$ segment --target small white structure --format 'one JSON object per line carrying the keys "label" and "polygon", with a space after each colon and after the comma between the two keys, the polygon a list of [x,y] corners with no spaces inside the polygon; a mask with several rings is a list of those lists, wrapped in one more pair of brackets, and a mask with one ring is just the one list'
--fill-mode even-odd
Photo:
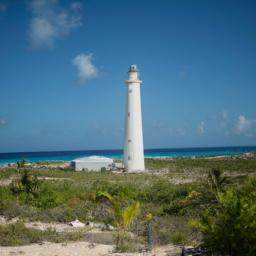
{"label": "small white structure", "polygon": [[109,170],[114,167],[114,163],[113,159],[105,157],[99,156],[91,156],[89,157],[84,157],[76,159],[71,161],[71,167],[75,169],[77,171],[101,171],[102,168],[104,168],[107,170]]}
{"label": "small white structure", "polygon": [[140,86],[142,82],[139,78],[139,73],[136,65],[131,65],[128,72],[128,80],[125,81],[126,85],[126,101],[125,124],[125,128],[124,151],[124,167],[126,171],[131,172],[141,172],[145,171],[144,158],[143,138],[142,123],[141,105]]}

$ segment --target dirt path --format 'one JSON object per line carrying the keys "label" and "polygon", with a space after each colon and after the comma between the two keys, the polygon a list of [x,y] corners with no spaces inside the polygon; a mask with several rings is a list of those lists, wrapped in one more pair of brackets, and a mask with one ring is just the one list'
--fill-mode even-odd
{"label": "dirt path", "polygon": [[[145,252],[139,253],[114,253],[112,252],[114,248],[112,245],[93,244],[86,242],[80,242],[58,243],[54,243],[46,242],[41,245],[37,244],[33,244],[24,246],[10,247],[0,247],[0,256],[12,256],[20,255],[29,256],[115,256],[145,256],[150,255]],[[158,247],[154,249],[151,255],[164,256],[175,256],[180,255],[181,250],[177,247],[169,245],[171,246],[166,246]]]}
{"label": "dirt path", "polygon": [[59,243],[52,243],[46,242],[41,245],[37,244],[33,244],[24,246],[12,247],[0,247],[0,255],[3,256],[17,255],[34,256],[76,256],[93,255],[97,256],[104,255],[108,255],[113,249],[113,247],[109,245],[95,244],[93,247],[90,243],[86,242]]}

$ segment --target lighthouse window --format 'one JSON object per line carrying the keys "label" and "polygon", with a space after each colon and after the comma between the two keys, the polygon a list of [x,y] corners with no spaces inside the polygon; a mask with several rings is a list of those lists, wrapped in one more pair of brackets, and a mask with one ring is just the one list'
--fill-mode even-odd
{"label": "lighthouse window", "polygon": [[132,93],[132,89],[129,89],[129,93]]}
{"label": "lighthouse window", "polygon": [[131,160],[131,156],[128,156],[128,160]]}
{"label": "lighthouse window", "polygon": [[130,117],[130,112],[128,112],[128,117]]}
{"label": "lighthouse window", "polygon": [[130,140],[129,138],[128,142],[132,142],[131,138]]}

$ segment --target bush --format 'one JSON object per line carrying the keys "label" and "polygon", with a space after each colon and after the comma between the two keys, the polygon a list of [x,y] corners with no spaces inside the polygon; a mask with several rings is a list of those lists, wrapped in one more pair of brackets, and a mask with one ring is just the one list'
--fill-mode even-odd
{"label": "bush", "polygon": [[69,222],[75,219],[76,217],[72,212],[72,208],[65,206],[59,206],[61,207],[56,207],[51,209],[47,209],[43,211],[42,212],[38,217],[41,221],[48,222],[54,221],[58,222],[62,222],[64,223]]}
{"label": "bush", "polygon": [[42,231],[34,229],[27,229],[23,223],[14,223],[16,224],[4,225],[0,225],[0,245],[3,246],[14,246],[27,244],[32,243],[37,243],[42,241]]}
{"label": "bush", "polygon": [[166,245],[171,243],[178,244],[184,244],[188,241],[195,239],[194,235],[198,235],[192,232],[192,230],[187,224],[188,219],[183,217],[177,216],[162,216],[164,217],[154,219],[152,228],[153,232],[153,240],[155,244],[162,245]]}
{"label": "bush", "polygon": [[4,211],[9,204],[16,201],[16,199],[15,195],[12,194],[8,187],[0,186],[0,214],[3,214]]}
{"label": "bush", "polygon": [[7,225],[0,225],[0,246],[13,246],[24,245],[32,243],[39,243],[45,240],[53,242],[57,242],[72,241],[80,240],[83,236],[84,235],[80,232],[69,232],[57,233],[55,230],[51,229],[44,231],[32,228],[26,228],[24,224],[20,222],[16,223]]}
{"label": "bush", "polygon": [[117,183],[102,181],[96,181],[92,186],[95,192],[104,191],[108,193],[121,199],[136,199],[136,198],[138,195],[139,189],[135,186],[133,184],[125,183],[119,184],[121,183]]}
{"label": "bush", "polygon": [[255,188],[256,182],[255,178],[246,184],[243,190],[239,190],[229,189],[225,192],[219,193],[217,197],[218,203],[213,207],[203,213],[199,221],[193,221],[192,225],[202,231],[203,239],[203,245],[213,251],[221,254],[234,256],[239,255],[249,256],[256,255],[256,192]]}
{"label": "bush", "polygon": [[142,247],[140,239],[132,234],[128,233],[122,233],[121,237],[120,238],[120,234],[115,234],[114,239],[117,240],[121,239],[122,242],[117,243],[116,241],[116,246],[115,250],[118,252],[124,253],[125,252],[138,252],[141,247]]}
{"label": "bush", "polygon": [[36,175],[30,173],[26,170],[23,172],[22,173],[20,179],[17,180],[13,180],[10,185],[10,190],[15,194],[19,194],[23,192],[36,196],[39,192],[39,187],[40,183]]}
{"label": "bush", "polygon": [[174,232],[171,236],[171,240],[173,244],[178,245],[184,245],[187,241],[186,235],[180,232]]}
{"label": "bush", "polygon": [[167,181],[161,179],[152,185],[145,188],[145,192],[141,192],[140,194],[140,198],[142,201],[151,202],[163,205],[172,203],[176,198],[183,198],[187,196],[191,188],[189,186],[185,185],[174,185]]}
{"label": "bush", "polygon": [[17,217],[22,218],[27,218],[31,219],[35,218],[38,214],[38,210],[36,208],[29,205],[22,205],[17,202],[9,202],[5,207],[2,213],[3,213],[3,215],[9,218],[13,218]]}

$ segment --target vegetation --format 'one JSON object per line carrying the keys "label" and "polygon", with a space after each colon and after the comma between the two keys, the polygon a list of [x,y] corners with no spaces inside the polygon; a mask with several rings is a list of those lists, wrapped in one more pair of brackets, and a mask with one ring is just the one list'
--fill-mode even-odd
{"label": "vegetation", "polygon": [[37,196],[37,195],[39,191],[39,185],[40,183],[36,175],[33,174],[28,172],[27,170],[23,170],[25,171],[21,174],[21,178],[16,180],[13,180],[11,184],[10,185],[10,189],[13,193],[18,194],[24,192],[33,196]]}
{"label": "vegetation", "polygon": [[46,240],[52,242],[58,242],[73,241],[78,240],[82,238],[82,234],[78,232],[70,233],[58,233],[55,231],[50,229],[46,231],[42,231],[34,228],[26,228],[24,224],[20,222],[18,222],[18,223],[6,225],[0,225],[0,246],[14,246],[27,244],[34,243],[40,243]]}
{"label": "vegetation", "polygon": [[237,190],[234,188],[227,189],[226,191],[217,193],[217,203],[207,210],[203,212],[200,221],[192,221],[192,225],[200,230],[203,235],[203,245],[214,252],[221,253],[221,255],[233,255],[231,256],[242,255],[249,256],[256,255],[256,178],[249,180],[245,185],[244,189]]}
{"label": "vegetation", "polygon": [[[68,222],[77,218],[81,221],[103,222],[107,224],[115,224],[119,231],[124,230],[124,243],[117,248],[122,251],[138,249],[138,244],[147,244],[162,245],[172,243],[180,245],[199,245],[200,243],[214,251],[234,255],[254,255],[255,251],[244,253],[248,244],[255,244],[255,214],[255,197],[253,186],[255,186],[256,158],[248,159],[233,158],[227,159],[214,159],[200,158],[196,159],[178,158],[174,160],[146,159],[146,166],[152,172],[136,174],[115,173],[107,171],[97,172],[76,172],[66,169],[43,167],[29,168],[28,163],[25,167],[17,169],[9,167],[0,168],[0,214],[8,218],[19,217],[20,220],[49,222],[53,221],[62,222]],[[28,230],[20,224],[20,226],[0,226],[0,237],[10,237],[0,241],[1,245],[23,244],[45,240],[51,240],[54,236],[55,241],[64,239],[62,234],[42,233],[32,230]],[[229,242],[234,240],[244,251],[236,251]],[[152,214],[150,222],[145,221],[145,215]],[[80,235],[73,237],[65,237],[65,239],[81,239]],[[15,234],[27,234],[26,239]],[[225,242],[230,251],[221,246]],[[128,215],[123,214],[126,210],[132,214]],[[133,239],[128,235],[132,232],[134,235]],[[106,200],[99,199],[100,194]],[[232,237],[237,237],[240,241],[232,239]],[[189,225],[192,219],[193,226]],[[15,238],[13,242],[11,237]]]}
{"label": "vegetation", "polygon": [[24,168],[26,164],[26,161],[24,159],[20,161],[17,161],[17,168]]}
{"label": "vegetation", "polygon": [[227,177],[223,175],[223,173],[219,170],[221,169],[214,168],[212,169],[211,169],[208,175],[208,177],[207,181],[209,186],[213,193],[215,193],[215,194],[221,191],[223,191],[225,185],[227,181]]}
{"label": "vegetation", "polygon": [[121,206],[121,202],[116,199],[106,192],[99,192],[97,197],[105,197],[111,204],[112,211],[114,214],[114,224],[117,228],[116,243],[116,250],[122,252],[123,252],[127,251],[126,244],[125,244],[127,239],[131,238],[127,232],[130,225],[131,225],[135,218],[138,214],[140,210],[140,203],[137,201],[133,202],[129,205],[123,208]]}

